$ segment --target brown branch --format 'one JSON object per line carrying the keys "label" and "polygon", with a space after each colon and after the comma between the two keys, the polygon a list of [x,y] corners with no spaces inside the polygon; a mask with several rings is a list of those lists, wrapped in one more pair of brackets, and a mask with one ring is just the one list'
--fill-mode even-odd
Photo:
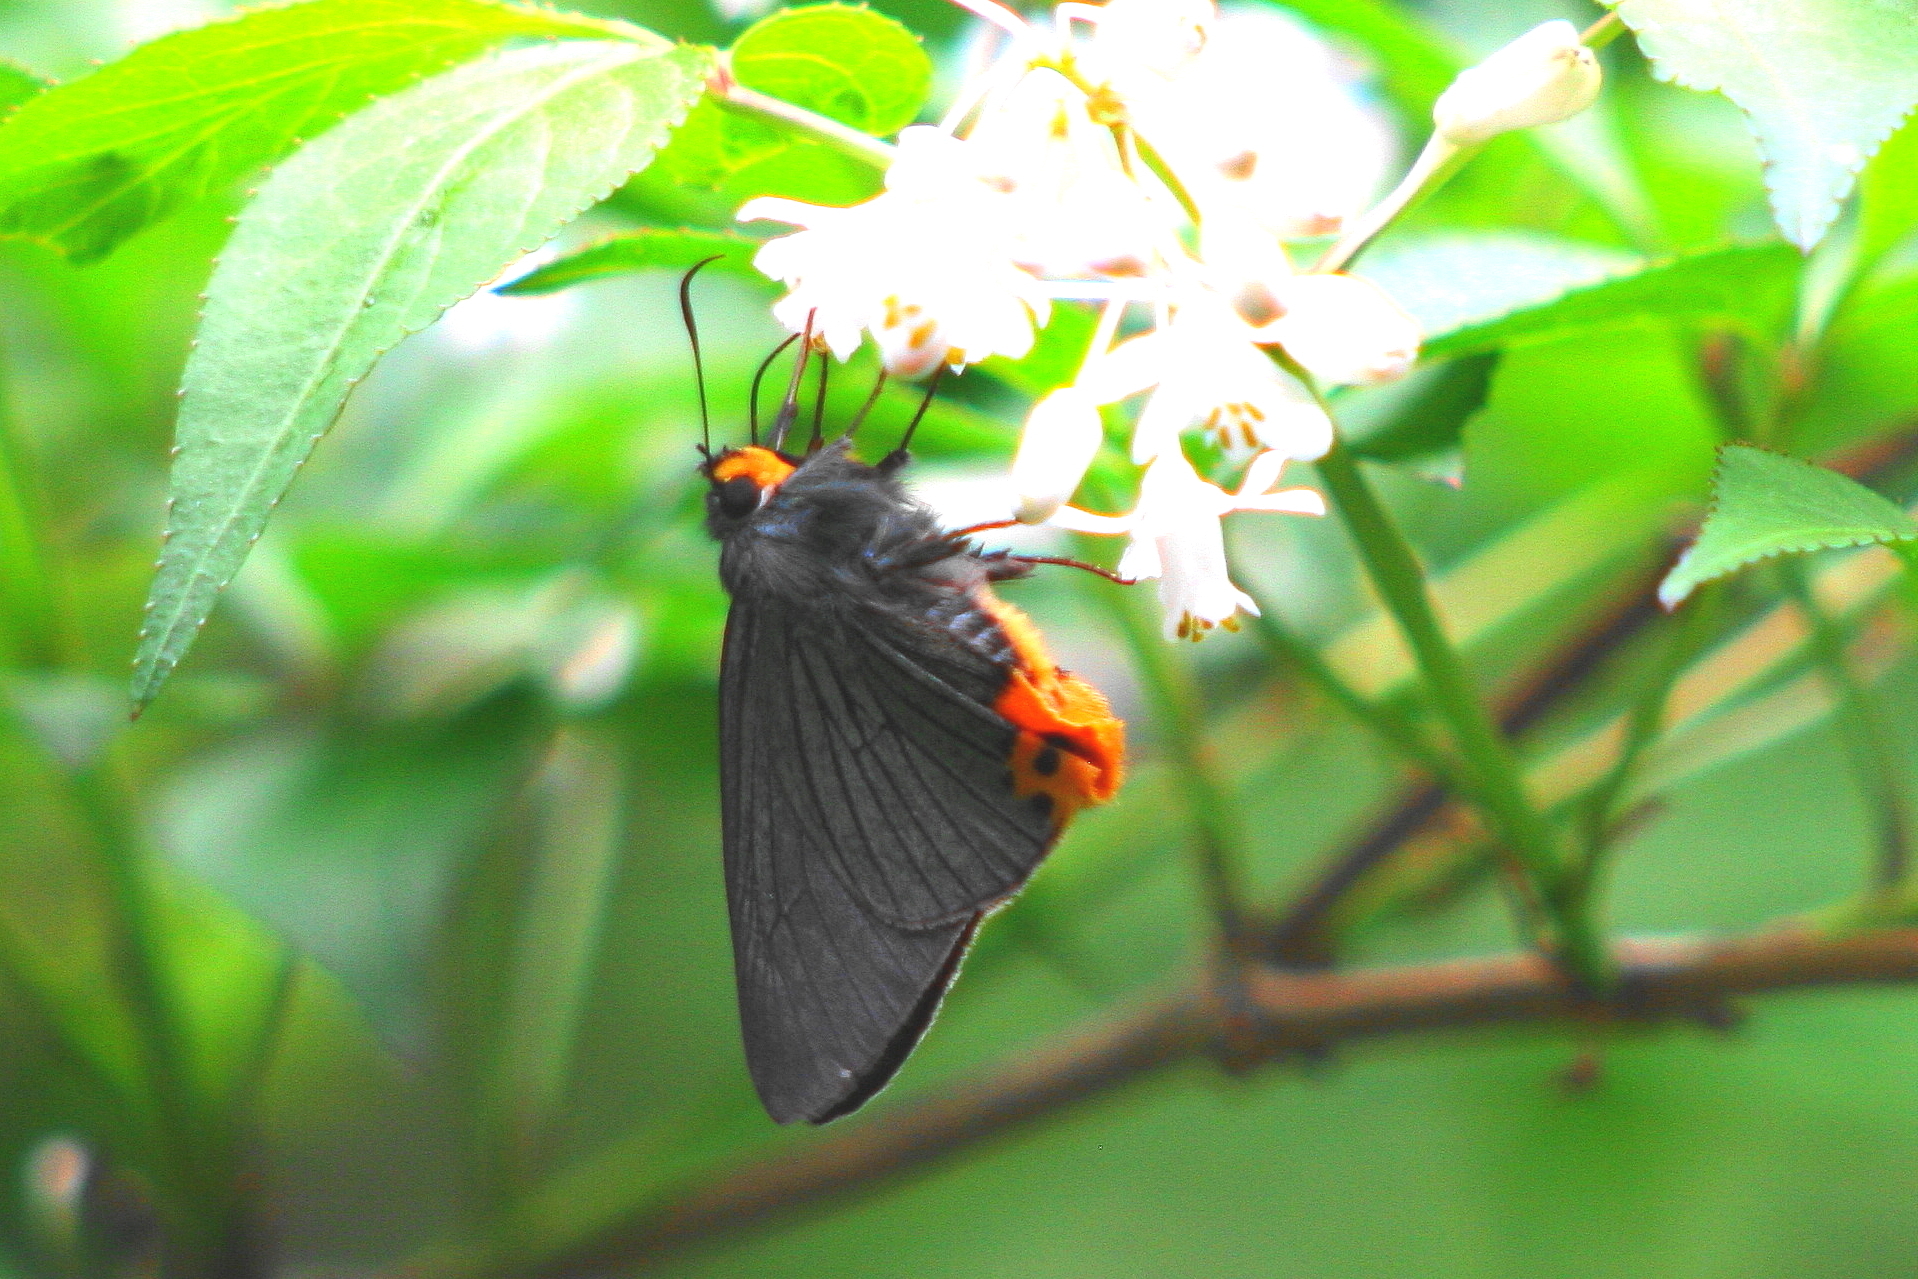
{"label": "brown branch", "polygon": [[[1232,1026],[1232,1048],[1267,1059],[1316,1054],[1343,1044],[1398,1035],[1510,1025],[1594,1024],[1643,1025],[1680,1019],[1721,1026],[1734,998],[1771,991],[1845,984],[1918,982],[1918,930],[1879,931],[1837,938],[1798,930],[1778,930],[1729,941],[1663,940],[1618,943],[1621,982],[1616,1000],[1600,1006],[1574,993],[1543,958],[1519,955],[1337,973],[1303,973],[1260,967],[1246,973],[1243,988],[1252,1019]],[[528,1272],[544,1279],[562,1279],[634,1267],[818,1202],[864,1191],[905,1170],[937,1162],[1020,1125],[1107,1092],[1133,1079],[1213,1050],[1226,1027],[1209,986],[1196,982],[977,1080],[955,1082],[932,1097],[878,1108],[871,1118],[847,1123],[799,1147],[718,1177]]]}

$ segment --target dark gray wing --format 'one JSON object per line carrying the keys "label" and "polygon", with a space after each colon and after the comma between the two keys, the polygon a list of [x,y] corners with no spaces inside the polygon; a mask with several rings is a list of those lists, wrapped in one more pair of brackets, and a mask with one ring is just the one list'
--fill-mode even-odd
{"label": "dark gray wing", "polygon": [[1053,841],[1049,811],[1014,796],[1008,767],[1016,729],[990,710],[1006,669],[948,639],[878,612],[819,612],[735,601],[729,618],[723,664],[721,731],[725,855],[742,1023],[752,1077],[774,1119],[823,1121],[856,1108],[887,1082],[929,1023],[981,912],[1022,884]]}

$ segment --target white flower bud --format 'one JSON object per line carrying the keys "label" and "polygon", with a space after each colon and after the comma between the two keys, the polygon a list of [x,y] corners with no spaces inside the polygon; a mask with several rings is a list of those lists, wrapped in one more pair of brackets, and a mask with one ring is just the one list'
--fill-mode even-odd
{"label": "white flower bud", "polygon": [[1462,72],[1434,104],[1433,116],[1439,136],[1456,145],[1476,144],[1511,130],[1561,121],[1585,109],[1596,99],[1601,83],[1602,73],[1593,52],[1580,42],[1578,32],[1571,22],[1561,19],[1545,22],[1499,50],[1479,64]]}
{"label": "white flower bud", "polygon": [[1055,390],[1039,402],[1030,414],[1011,471],[1011,483],[1015,496],[1015,517],[1024,524],[1044,523],[1072,496],[1104,438],[1100,415],[1091,398],[1078,388],[1069,386]]}

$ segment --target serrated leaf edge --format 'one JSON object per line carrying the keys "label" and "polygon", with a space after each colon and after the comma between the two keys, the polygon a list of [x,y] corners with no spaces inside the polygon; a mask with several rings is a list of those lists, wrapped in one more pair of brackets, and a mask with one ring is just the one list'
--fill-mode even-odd
{"label": "serrated leaf edge", "polygon": [[[179,628],[187,613],[184,603],[164,626],[156,631],[150,620],[159,602],[151,587],[142,612],[143,623],[138,636],[140,643],[134,659],[134,673],[131,690],[132,716],[137,719],[152,702],[194,643],[191,634],[177,653],[169,659],[163,656],[171,638]],[[432,318],[415,327],[401,326],[392,341],[374,348],[369,368],[406,338],[431,326],[453,307],[484,290],[489,282],[481,281],[469,292],[441,306]],[[641,170],[634,170],[623,179],[612,181],[596,194],[588,197],[561,220],[561,228],[605,199],[624,181]],[[710,59],[711,51],[701,46],[680,42],[654,50],[646,50],[638,55],[639,60],[664,57],[683,50],[702,50]],[[210,617],[219,597],[231,582],[231,574],[214,588],[213,599],[193,624],[192,631],[196,636]],[[347,396],[343,396],[327,426],[309,441],[306,453],[297,465],[296,470],[303,468],[312,448],[343,411]],[[171,515],[174,499],[170,494],[167,500],[169,526],[162,534],[162,543],[172,536]],[[230,517],[222,526],[222,531],[209,544],[216,546],[235,523]],[[685,110],[689,110],[704,90],[703,86],[687,96]],[[538,248],[541,242],[520,246],[514,256],[521,256]],[[189,569],[187,580],[189,585],[204,571],[200,568]],[[183,601],[190,591],[184,585],[179,593]],[[269,513],[280,499],[276,498],[267,505]],[[257,479],[258,471],[249,481],[249,486]],[[197,318],[204,321],[204,307]],[[663,144],[652,151],[655,157]]]}
{"label": "serrated leaf edge", "polygon": [[[1894,537],[1864,536],[1822,541],[1816,545],[1800,547],[1782,547],[1749,556],[1710,576],[1688,584],[1682,592],[1672,594],[1668,589],[1692,557],[1698,541],[1696,536],[1661,582],[1657,591],[1658,602],[1669,611],[1689,597],[1698,587],[1741,571],[1755,564],[1787,555],[1879,545],[1889,546],[1918,541],[1918,532]],[[1818,464],[1761,446],[1741,443],[1721,445],[1712,480],[1712,495],[1705,518],[1700,522],[1700,532],[1718,514],[1720,501],[1719,475],[1722,471],[1726,451],[1734,447],[1741,447],[1811,466]]]}

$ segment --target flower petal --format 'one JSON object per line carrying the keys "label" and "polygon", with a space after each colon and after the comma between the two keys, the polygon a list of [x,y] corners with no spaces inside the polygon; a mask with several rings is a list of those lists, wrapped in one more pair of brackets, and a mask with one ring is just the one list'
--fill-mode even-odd
{"label": "flower petal", "polygon": [[1066,386],[1044,397],[1029,415],[1011,471],[1016,516],[1022,523],[1041,523],[1049,520],[1075,491],[1103,440],[1103,429],[1097,406],[1079,389]]}
{"label": "flower petal", "polygon": [[1418,326],[1380,287],[1358,277],[1338,274],[1307,274],[1294,277],[1283,294],[1287,313],[1259,330],[1259,341],[1280,344],[1290,356],[1322,382],[1329,385],[1382,383],[1404,376],[1416,359],[1421,337]]}
{"label": "flower petal", "polygon": [[1601,90],[1602,72],[1594,52],[1582,44],[1578,30],[1568,20],[1556,19],[1539,25],[1460,74],[1434,103],[1433,114],[1439,136],[1459,147],[1480,142],[1507,131],[1561,121],[1588,108]]}

